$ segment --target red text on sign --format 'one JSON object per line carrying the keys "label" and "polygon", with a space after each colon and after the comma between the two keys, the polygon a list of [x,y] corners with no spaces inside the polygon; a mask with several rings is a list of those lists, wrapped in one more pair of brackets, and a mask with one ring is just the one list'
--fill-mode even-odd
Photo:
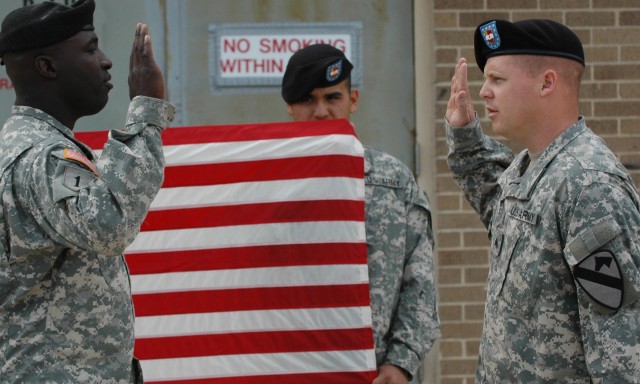
{"label": "red text on sign", "polygon": [[7,89],[7,90],[11,90],[13,89],[13,85],[9,78],[0,78],[0,90]]}

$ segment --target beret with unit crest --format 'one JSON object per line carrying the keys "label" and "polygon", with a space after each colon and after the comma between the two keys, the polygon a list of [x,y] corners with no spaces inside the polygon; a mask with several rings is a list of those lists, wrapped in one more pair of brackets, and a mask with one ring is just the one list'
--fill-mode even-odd
{"label": "beret with unit crest", "polygon": [[301,49],[292,55],[288,63],[283,77],[281,93],[284,100],[289,104],[294,104],[309,96],[313,89],[330,87],[348,79],[353,66],[342,51],[328,44],[314,44]]}
{"label": "beret with unit crest", "polygon": [[480,69],[484,72],[485,64],[490,57],[501,55],[536,55],[561,57],[573,60],[585,65],[583,46],[577,35],[566,26],[553,20],[541,19],[529,19],[513,22],[504,20],[493,20],[484,22],[477,27],[474,36],[474,46],[476,61]]}
{"label": "beret with unit crest", "polygon": [[93,23],[93,15],[95,7],[94,0],[78,0],[70,6],[48,1],[19,8],[8,14],[3,21],[0,30],[0,57],[6,52],[27,50],[49,46],[65,40],[84,30],[94,30]]}

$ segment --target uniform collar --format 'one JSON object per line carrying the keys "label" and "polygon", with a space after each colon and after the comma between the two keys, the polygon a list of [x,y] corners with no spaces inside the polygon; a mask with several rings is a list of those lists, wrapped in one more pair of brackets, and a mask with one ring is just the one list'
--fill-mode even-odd
{"label": "uniform collar", "polygon": [[41,121],[54,128],[70,140],[77,144],[90,159],[93,160],[93,154],[91,149],[85,144],[80,142],[76,139],[72,130],[47,113],[39,109],[27,106],[12,106],[12,115],[24,115]]}
{"label": "uniform collar", "polygon": [[530,159],[527,150],[522,151],[502,176],[504,180],[505,192],[502,197],[511,196],[523,200],[528,200],[531,196],[532,191],[544,173],[549,164],[566,146],[587,129],[584,117],[581,116],[576,123],[572,125],[562,132],[541,154],[538,161],[531,165],[530,169],[527,169]]}
{"label": "uniform collar", "polygon": [[364,151],[364,176],[369,175],[372,169],[372,151],[365,145],[363,145]]}

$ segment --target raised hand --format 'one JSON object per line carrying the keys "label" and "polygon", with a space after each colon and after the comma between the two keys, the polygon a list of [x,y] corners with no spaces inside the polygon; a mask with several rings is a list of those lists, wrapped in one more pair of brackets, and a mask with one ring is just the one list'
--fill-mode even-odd
{"label": "raised hand", "polygon": [[456,65],[455,73],[452,79],[450,99],[449,99],[445,116],[450,126],[455,127],[460,127],[469,124],[475,117],[475,113],[473,107],[473,103],[469,93],[467,74],[467,63],[465,58],[461,58]]}
{"label": "raised hand", "polygon": [[133,45],[130,58],[130,70],[128,79],[130,98],[132,99],[136,96],[146,96],[160,99],[164,99],[165,94],[163,74],[161,70],[155,61],[152,49],[151,38],[148,34],[148,28],[146,24],[137,23]]}

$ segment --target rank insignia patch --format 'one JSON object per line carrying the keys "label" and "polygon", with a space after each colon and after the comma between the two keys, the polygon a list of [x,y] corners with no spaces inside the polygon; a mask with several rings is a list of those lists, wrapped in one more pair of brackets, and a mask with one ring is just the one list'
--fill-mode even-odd
{"label": "rank insignia patch", "polygon": [[578,283],[587,294],[597,303],[611,309],[619,309],[622,305],[624,293],[624,284],[621,270],[617,261],[613,254],[608,251],[598,251],[588,256],[575,266],[574,271],[574,275]]}
{"label": "rank insignia patch", "polygon": [[480,27],[481,34],[486,45],[491,49],[496,49],[500,47],[501,43],[501,39],[497,29],[496,23],[497,22],[493,21]]}
{"label": "rank insignia patch", "polygon": [[333,64],[328,67],[327,66],[326,76],[326,80],[330,82],[332,82],[336,80],[340,77],[342,70],[342,59],[340,59],[340,60]]}
{"label": "rank insignia patch", "polygon": [[72,190],[77,191],[87,186],[94,178],[94,174],[84,169],[79,168],[75,166],[66,166],[64,174],[63,183],[66,187]]}
{"label": "rank insignia patch", "polygon": [[80,152],[70,149],[65,149],[63,155],[65,159],[72,160],[81,164],[82,164],[88,168],[97,176],[98,172],[94,164],[82,154]]}

